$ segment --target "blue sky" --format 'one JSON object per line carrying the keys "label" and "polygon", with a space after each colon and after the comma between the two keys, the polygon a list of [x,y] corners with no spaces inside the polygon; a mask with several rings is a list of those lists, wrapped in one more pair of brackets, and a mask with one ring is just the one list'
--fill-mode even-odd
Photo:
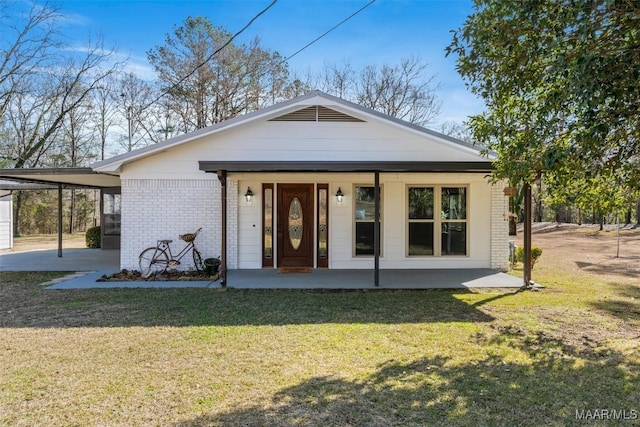
{"label": "blue sky", "polygon": [[[325,62],[334,63],[350,62],[356,70],[367,64],[398,63],[401,58],[415,55],[430,63],[432,72],[440,84],[438,95],[443,103],[441,113],[433,127],[447,120],[463,121],[467,115],[482,112],[483,103],[468,92],[455,68],[455,57],[446,58],[444,50],[451,40],[450,30],[459,28],[472,10],[472,0],[378,0],[349,21],[290,60],[290,70],[302,73],[319,69]],[[72,44],[84,44],[90,38],[103,37],[107,48],[114,48],[123,56],[128,56],[131,70],[148,79],[153,74],[146,58],[146,52],[155,46],[163,43],[166,34],[172,32],[173,27],[181,24],[187,16],[205,16],[215,25],[220,25],[232,33],[238,32],[252,18],[269,4],[272,0],[221,0],[199,1],[156,0],[136,1],[99,0],[66,0],[61,5],[61,11],[65,16],[64,33]],[[264,48],[277,51],[286,58],[363,6],[371,0],[280,0],[237,38],[237,42],[246,42],[258,36]]]}

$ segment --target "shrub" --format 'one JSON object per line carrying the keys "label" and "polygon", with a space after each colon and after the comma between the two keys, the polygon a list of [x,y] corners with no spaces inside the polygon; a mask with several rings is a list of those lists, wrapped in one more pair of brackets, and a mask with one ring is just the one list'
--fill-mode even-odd
{"label": "shrub", "polygon": [[[531,251],[531,269],[533,269],[538,259],[542,253],[542,249],[536,246],[532,246]],[[524,263],[524,247],[519,245],[516,249],[515,254],[516,261]]]}
{"label": "shrub", "polygon": [[86,244],[88,248],[101,248],[101,227],[99,226],[89,228],[86,232]]}

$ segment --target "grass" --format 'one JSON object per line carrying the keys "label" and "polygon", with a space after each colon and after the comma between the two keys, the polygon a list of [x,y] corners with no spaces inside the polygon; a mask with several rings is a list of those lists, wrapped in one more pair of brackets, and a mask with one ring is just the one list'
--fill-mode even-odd
{"label": "grass", "polygon": [[[57,248],[58,242],[58,237],[54,234],[36,234],[34,235],[27,235],[16,237],[14,237],[14,246],[12,251],[21,251],[39,249],[52,249]],[[64,248],[86,248],[86,240],[85,233],[77,233],[71,234],[67,233],[63,233],[62,238]]]}
{"label": "grass", "polygon": [[[575,414],[598,409],[625,410],[627,416],[638,415],[640,396],[640,288],[632,283],[606,282],[593,275],[575,278],[558,271],[537,271],[537,280],[549,286],[543,292],[365,291],[216,291],[208,289],[131,289],[47,291],[39,284],[63,273],[0,273],[0,424],[15,426],[123,425],[368,426],[585,425]],[[611,425],[611,421],[595,420],[595,424]]]}

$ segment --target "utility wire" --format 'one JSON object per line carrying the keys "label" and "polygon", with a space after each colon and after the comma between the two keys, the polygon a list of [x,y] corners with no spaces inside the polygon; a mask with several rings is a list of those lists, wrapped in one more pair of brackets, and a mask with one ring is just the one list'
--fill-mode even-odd
{"label": "utility wire", "polygon": [[[278,0],[274,0],[269,5],[255,16],[240,30],[235,34],[223,45],[217,49],[202,62],[198,65],[189,73],[184,76],[178,81],[170,86],[169,88],[162,90],[162,93],[151,102],[140,109],[143,110],[152,105],[169,92],[194,74],[200,68],[213,58],[214,56],[228,45],[238,36],[243,32],[258,18],[273,6]],[[347,22],[377,1],[376,0],[372,0],[363,6],[319,36],[281,61],[278,65],[285,63],[323,38]],[[260,75],[259,79],[273,70],[268,70]]]}
{"label": "utility wire", "polygon": [[281,63],[289,60],[321,39],[348,21],[368,7],[373,4],[377,0],[371,0],[371,1],[359,9],[327,31],[310,42],[306,45],[295,52],[283,60]]}
{"label": "utility wire", "polygon": [[212,53],[198,65],[194,67],[192,71],[182,77],[168,88],[162,90],[160,95],[140,109],[143,110],[157,102],[158,100],[192,76],[218,53],[222,50],[254,23],[257,19],[269,10],[279,0],[273,0],[271,3],[256,15],[241,29],[231,37],[221,46]]}

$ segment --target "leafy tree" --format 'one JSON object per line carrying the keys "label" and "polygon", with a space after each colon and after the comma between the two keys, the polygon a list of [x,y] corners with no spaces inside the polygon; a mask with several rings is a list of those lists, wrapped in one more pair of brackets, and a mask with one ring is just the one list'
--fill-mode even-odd
{"label": "leafy tree", "polygon": [[276,52],[271,52],[260,47],[258,39],[254,39],[247,45],[237,45],[230,43],[223,48],[232,35],[221,27],[214,26],[205,17],[188,17],[182,25],[174,28],[173,34],[167,34],[164,45],[156,46],[147,53],[148,59],[155,69],[175,109],[187,126],[187,131],[208,126],[273,103],[280,99],[288,83],[288,70],[283,58]]}
{"label": "leafy tree", "polygon": [[495,177],[500,178],[509,177],[532,184],[542,171],[554,175],[554,180],[563,183],[572,182],[574,171],[586,171],[586,179],[613,179],[620,186],[638,186],[639,174],[634,164],[640,151],[640,34],[640,3],[632,1],[594,0],[547,0],[533,1],[475,0],[475,9],[461,28],[453,32],[453,40],[446,53],[458,55],[457,68],[473,92],[485,99],[487,109],[484,113],[472,116],[468,124],[475,140],[498,153]]}
{"label": "leafy tree", "polygon": [[597,213],[600,220],[600,228],[603,229],[603,219],[606,215],[623,213],[640,195],[637,189],[621,186],[614,175],[593,177],[585,171],[574,171],[572,180],[568,181],[560,180],[553,174],[544,179],[547,190],[543,201],[552,208],[556,209],[562,206],[574,206],[583,211],[592,211]]}

